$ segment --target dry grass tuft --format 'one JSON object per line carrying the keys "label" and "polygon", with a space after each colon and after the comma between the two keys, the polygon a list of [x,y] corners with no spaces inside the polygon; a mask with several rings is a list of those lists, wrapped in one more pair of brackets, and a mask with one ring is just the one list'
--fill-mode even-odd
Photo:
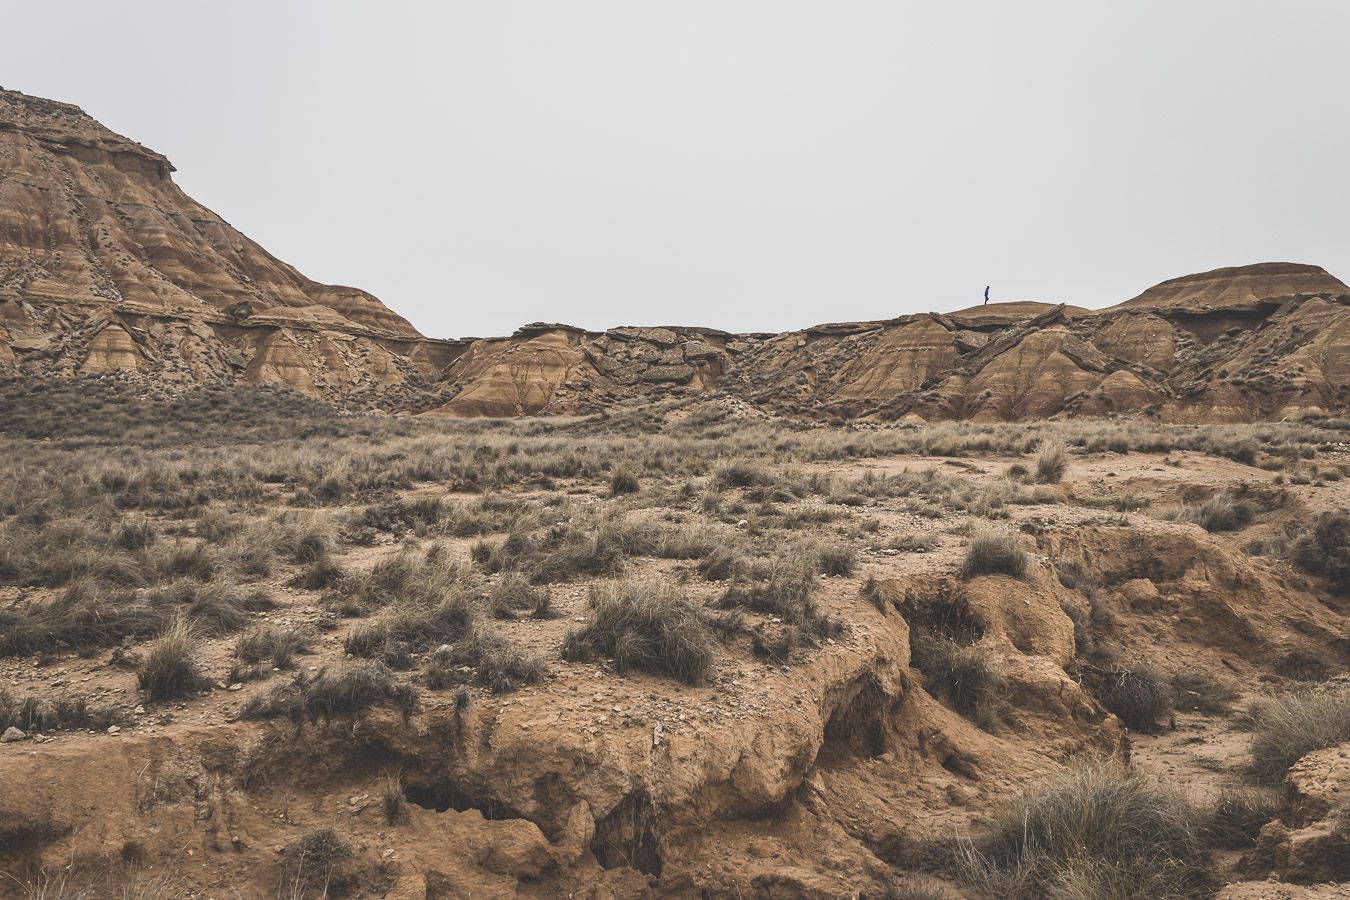
{"label": "dry grass tuft", "polygon": [[1092,679],[1098,699],[1130,729],[1144,733],[1155,733],[1158,729],[1160,720],[1170,715],[1173,709],[1173,692],[1167,681],[1149,667],[1139,667],[1134,669],[1100,672]]}
{"label": "dry grass tuft", "polygon": [[335,717],[353,723],[360,720],[371,706],[384,704],[398,707],[406,724],[410,719],[419,697],[414,687],[400,683],[388,668],[376,661],[348,665],[336,670],[322,669],[312,678],[299,673],[291,684],[278,686],[268,693],[252,697],[241,710],[240,717],[246,719],[265,719],[288,717],[298,729],[306,723],[315,724],[321,721],[328,726]]}
{"label": "dry grass tuft", "polygon": [[985,895],[1014,898],[1062,897],[1177,900],[1212,896],[1214,888],[1202,816],[1183,796],[1153,783],[1141,773],[1111,762],[1083,764],[1031,791],[996,815],[987,832],[957,848],[957,868],[962,879]]}
{"label": "dry grass tuft", "polygon": [[1261,704],[1253,709],[1254,724],[1251,748],[1253,774],[1263,783],[1278,784],[1292,765],[1308,753],[1350,740],[1350,689],[1289,694],[1281,699]]}
{"label": "dry grass tuft", "polygon": [[1062,480],[1067,468],[1068,456],[1068,449],[1064,443],[1056,440],[1047,440],[1042,442],[1034,460],[1035,481],[1042,484],[1053,484],[1058,483]]}
{"label": "dry grass tuft", "polygon": [[187,620],[178,618],[148,647],[138,673],[138,683],[150,701],[175,699],[191,695],[207,686],[208,680],[199,670],[196,659],[199,643],[198,635]]}
{"label": "dry grass tuft", "polygon": [[973,533],[961,574],[967,579],[983,575],[1004,574],[1019,578],[1025,575],[1030,561],[1029,556],[1022,546],[1017,534],[1007,529],[995,526],[981,526]]}
{"label": "dry grass tuft", "polygon": [[656,580],[628,580],[623,582],[602,584],[593,588],[590,595],[591,617],[587,624],[568,633],[563,643],[562,658],[571,661],[589,661],[599,656],[611,657],[619,673],[634,670],[670,676],[687,684],[702,684],[712,668],[716,638],[708,623],[705,611],[678,592],[672,585]]}
{"label": "dry grass tuft", "polygon": [[1325,576],[1334,590],[1340,593],[1350,592],[1350,513],[1342,509],[1320,514],[1311,527],[1298,536],[1291,547],[1291,557],[1295,564],[1306,571]]}

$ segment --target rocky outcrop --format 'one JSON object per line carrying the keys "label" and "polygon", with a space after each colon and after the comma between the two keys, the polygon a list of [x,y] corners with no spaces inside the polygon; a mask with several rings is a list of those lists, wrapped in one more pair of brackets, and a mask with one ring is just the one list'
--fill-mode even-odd
{"label": "rocky outcrop", "polygon": [[406,321],[363,290],[315,283],[279,260],[182,192],[172,180],[173,167],[165,157],[105,128],[75,106],[0,89],[0,374],[137,374],[166,381],[188,383],[237,378],[274,383],[318,397],[381,392],[393,386],[438,375],[461,348],[455,342],[427,341]]}
{"label": "rocky outcrop", "polygon": [[1289,814],[1262,827],[1257,844],[1246,864],[1254,873],[1275,872],[1284,880],[1299,883],[1340,882],[1350,878],[1350,742],[1311,752],[1293,766],[1286,777],[1285,792]]}
{"label": "rocky outcrop", "polygon": [[832,323],[780,334],[733,334],[696,327],[620,327],[601,332],[544,323],[525,326],[509,337],[454,341],[423,338],[409,323],[362,290],[314,283],[257,245],[177,188],[168,159],[98,124],[77,107],[0,90],[0,375],[120,375],[184,384],[236,380],[282,385],[312,396],[453,417],[589,413],[632,402],[723,396],[775,413],[829,420],[998,421],[1081,415],[1142,414],[1177,422],[1283,419],[1347,411],[1350,398],[1350,288],[1318,266],[1268,262],[1170,279],[1115,307],[1099,310],[1022,300],[872,322]]}
{"label": "rocky outcrop", "polygon": [[1323,294],[1344,293],[1345,285],[1318,266],[1283,262],[1272,262],[1254,265],[1222,268],[1167,280],[1114,308],[1146,308],[1200,314],[1224,310],[1253,309],[1263,305],[1279,305],[1284,298],[1308,297]]}

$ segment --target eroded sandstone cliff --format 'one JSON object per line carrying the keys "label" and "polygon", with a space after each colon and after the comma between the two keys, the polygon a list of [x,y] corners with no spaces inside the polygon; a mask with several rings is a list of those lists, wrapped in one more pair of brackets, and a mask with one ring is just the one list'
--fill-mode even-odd
{"label": "eroded sandstone cliff", "polygon": [[313,283],[184,194],[172,180],[173,167],[165,157],[111,131],[74,106],[0,89],[0,374],[127,372],[181,383],[228,379],[284,385],[311,395],[362,394],[439,373],[460,349],[456,343],[426,340],[406,321],[363,290]]}
{"label": "eroded sandstone cliff", "polygon": [[1023,301],[878,321],[829,324],[781,334],[733,334],[697,327],[621,328],[592,332],[566,325],[532,324],[507,337],[454,341],[428,339],[365,291],[315,283],[264,250],[177,188],[168,159],[104,127],[76,107],[0,89],[0,375],[124,373],[174,383],[232,380],[281,385],[315,396],[453,417],[589,413],[627,402],[727,395],[770,412],[826,419],[1003,421],[1074,415],[1145,414],[1167,421],[1249,421],[1345,411],[1350,375],[1350,288],[1318,266],[1278,262],[1224,269],[1168,280],[1115,307],[1097,310]]}

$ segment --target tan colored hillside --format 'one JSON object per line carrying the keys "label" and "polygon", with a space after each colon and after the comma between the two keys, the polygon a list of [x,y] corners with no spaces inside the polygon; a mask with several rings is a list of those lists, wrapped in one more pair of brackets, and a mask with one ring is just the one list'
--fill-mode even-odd
{"label": "tan colored hillside", "polygon": [[313,283],[177,189],[168,159],[105,128],[74,106],[0,91],[0,375],[125,375],[177,386],[223,381],[280,385],[313,397],[454,417],[589,413],[639,401],[729,396],[767,412],[826,420],[999,421],[1109,414],[1145,415],[1172,422],[1284,419],[1346,410],[1350,378],[1350,288],[1318,266],[1267,262],[1171,279],[1105,311],[1024,301],[870,322],[835,323],[781,334],[733,334],[700,327],[634,327],[591,332],[565,325],[532,324],[507,337],[454,341],[428,339],[365,291]]}

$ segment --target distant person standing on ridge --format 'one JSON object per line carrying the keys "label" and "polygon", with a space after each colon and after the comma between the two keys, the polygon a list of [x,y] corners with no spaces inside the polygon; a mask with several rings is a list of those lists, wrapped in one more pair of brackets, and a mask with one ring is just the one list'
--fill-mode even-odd
{"label": "distant person standing on ridge", "polygon": [[984,304],[987,305],[989,301],[990,297],[990,286],[987,285],[984,291]]}

